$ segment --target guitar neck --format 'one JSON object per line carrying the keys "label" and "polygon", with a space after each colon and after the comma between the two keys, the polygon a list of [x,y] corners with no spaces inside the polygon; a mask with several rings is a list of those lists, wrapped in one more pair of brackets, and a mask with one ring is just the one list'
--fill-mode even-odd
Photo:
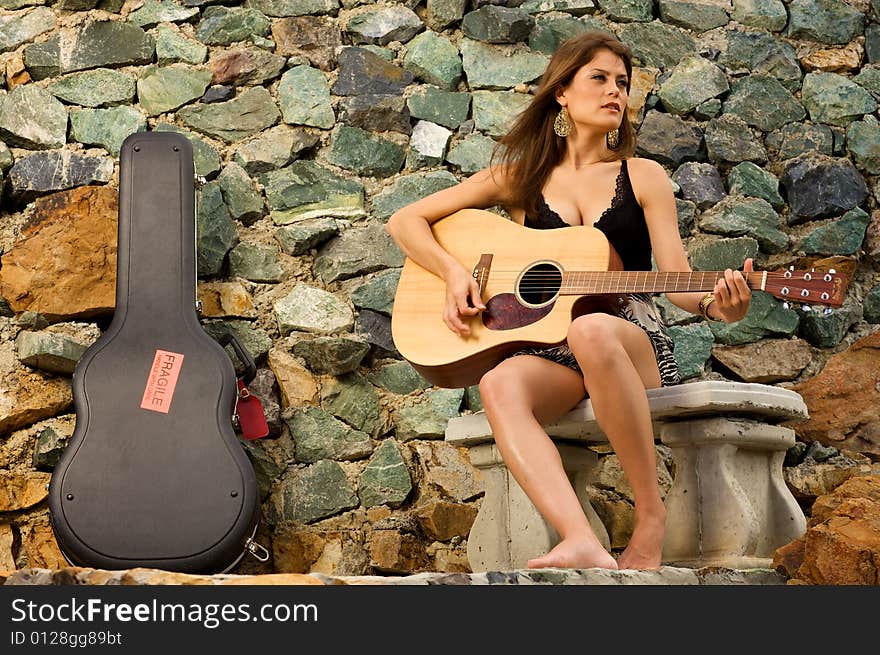
{"label": "guitar neck", "polygon": [[[569,295],[628,293],[667,293],[705,291],[713,291],[716,281],[724,277],[724,271],[670,272],[646,271],[564,271],[562,275],[560,294]],[[750,289],[764,290],[766,283],[766,271],[761,271],[743,274]]]}

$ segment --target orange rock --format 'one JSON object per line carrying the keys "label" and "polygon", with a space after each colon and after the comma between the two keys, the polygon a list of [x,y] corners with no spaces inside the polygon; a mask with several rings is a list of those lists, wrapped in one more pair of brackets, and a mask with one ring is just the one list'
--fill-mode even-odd
{"label": "orange rock", "polygon": [[31,471],[14,472],[8,471],[0,471],[0,512],[16,511],[34,506],[48,497],[48,490],[46,486],[49,482],[51,476],[47,473]]}
{"label": "orange rock", "polygon": [[859,42],[854,42],[842,47],[822,48],[800,59],[801,63],[808,72],[819,70],[826,72],[846,73],[852,71],[857,71],[860,67],[864,52],[864,45]]}
{"label": "orange rock", "polygon": [[16,314],[28,310],[39,312],[51,322],[111,314],[115,305],[115,287],[117,248],[118,199],[115,189],[103,186],[86,186],[38,198],[33,219],[23,228],[22,237],[2,259],[0,274],[0,292]]}
{"label": "orange rock", "polygon": [[44,516],[37,519],[28,525],[21,528],[22,548],[26,555],[25,568],[37,568],[60,569],[70,566],[58,546],[49,523],[49,518]]}
{"label": "orange rock", "polygon": [[253,576],[247,576],[239,578],[224,580],[219,584],[226,585],[325,585],[322,581],[315,577],[305,574],[284,574],[269,574]]}
{"label": "orange rock", "polygon": [[2,523],[0,526],[0,571],[13,571],[16,567],[12,547],[13,547],[14,535],[12,525],[8,523]]}
{"label": "orange rock", "polygon": [[803,564],[805,540],[801,537],[787,544],[776,549],[773,554],[772,564],[772,568],[783,573],[791,578],[795,577],[799,568]]}
{"label": "orange rock", "polygon": [[0,435],[6,434],[44,419],[52,417],[67,410],[72,404],[73,400],[70,380],[63,378],[46,378],[39,374],[20,370],[8,376],[5,380],[0,379]]}
{"label": "orange rock", "polygon": [[847,350],[833,356],[818,375],[803,383],[790,387],[803,397],[810,414],[810,420],[790,423],[802,441],[815,441],[841,449],[880,454],[880,330],[859,340]]}
{"label": "orange rock", "polygon": [[202,312],[203,316],[212,318],[225,317],[236,317],[253,318],[257,316],[257,312],[250,294],[240,282],[215,282],[211,283],[198,283],[198,298],[203,304]]}
{"label": "orange rock", "polygon": [[281,394],[282,408],[307,404],[316,404],[318,399],[318,388],[316,378],[290,354],[278,349],[271,349],[268,355],[268,364],[278,383]]}
{"label": "orange rock", "polygon": [[419,523],[428,536],[438,541],[447,541],[455,536],[467,537],[476,517],[477,511],[474,506],[441,501],[437,501],[420,507],[417,511]]}
{"label": "orange rock", "polygon": [[382,571],[394,573],[410,573],[428,570],[428,560],[424,545],[414,535],[396,530],[376,530],[371,533],[370,546],[371,565]]}

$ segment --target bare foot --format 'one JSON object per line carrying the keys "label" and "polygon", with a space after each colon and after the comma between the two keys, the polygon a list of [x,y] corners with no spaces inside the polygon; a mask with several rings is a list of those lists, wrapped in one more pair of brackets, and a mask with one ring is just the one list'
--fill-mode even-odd
{"label": "bare foot", "polygon": [[661,566],[662,549],[665,532],[666,514],[664,509],[660,511],[637,519],[634,532],[626,548],[617,561],[618,569],[657,569]]}
{"label": "bare foot", "polygon": [[618,569],[617,561],[595,539],[571,537],[560,542],[544,556],[529,560],[527,564],[528,568],[543,568],[547,567],[562,568],[597,568]]}

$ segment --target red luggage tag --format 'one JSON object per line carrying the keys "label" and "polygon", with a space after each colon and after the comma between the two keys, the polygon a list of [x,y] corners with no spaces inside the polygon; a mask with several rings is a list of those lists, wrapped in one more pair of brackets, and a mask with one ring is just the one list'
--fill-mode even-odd
{"label": "red luggage tag", "polygon": [[236,411],[238,417],[243,439],[250,440],[266,437],[270,432],[260,399],[250,393],[242,379],[237,379],[238,395]]}

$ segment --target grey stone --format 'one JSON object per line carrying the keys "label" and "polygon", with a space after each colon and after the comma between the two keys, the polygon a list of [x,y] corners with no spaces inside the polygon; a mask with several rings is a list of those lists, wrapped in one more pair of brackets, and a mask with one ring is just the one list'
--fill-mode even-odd
{"label": "grey stone", "polygon": [[833,135],[831,129],[824,125],[811,125],[795,123],[783,126],[783,128],[768,135],[766,140],[767,145],[777,150],[779,159],[790,159],[802,154],[816,152],[830,156],[833,154]]}
{"label": "grey stone", "polygon": [[861,68],[858,74],[853,77],[852,81],[875,94],[880,94],[880,66],[872,63]]}
{"label": "grey stone", "polygon": [[412,40],[408,45],[406,54],[404,58],[404,67],[418,78],[443,89],[456,90],[463,71],[458,49],[446,38],[431,32],[425,32]]}
{"label": "grey stone", "polygon": [[373,386],[362,376],[356,372],[351,372],[338,377],[336,383],[331,388],[322,390],[322,404],[326,410],[355,428],[361,430],[373,436],[377,436],[381,428],[379,395]]}
{"label": "grey stone", "polygon": [[798,246],[798,249],[808,255],[816,254],[823,255],[853,255],[859,250],[865,237],[865,233],[871,217],[859,207],[855,207],[828,224],[817,228],[805,237]]}
{"label": "grey stone", "polygon": [[739,74],[763,74],[772,75],[789,91],[793,93],[800,89],[802,72],[795,49],[789,44],[779,40],[772,35],[764,32],[747,32],[731,29],[726,32],[727,40],[727,49],[721,52],[718,59],[719,64],[726,67],[729,72]]}
{"label": "grey stone", "polygon": [[218,102],[223,102],[232,99],[235,95],[235,88],[230,86],[219,85],[215,85],[208,88],[203,96],[198,100],[202,103],[206,104]]}
{"label": "grey stone", "polygon": [[659,94],[660,101],[669,113],[682,115],[691,111],[704,101],[714,98],[727,92],[729,88],[724,72],[711,62],[699,56],[693,55],[684,58],[671,72],[670,76],[661,84]]}
{"label": "grey stone", "polygon": [[595,0],[526,0],[519,5],[525,11],[534,14],[552,11],[564,12],[579,16],[596,11],[596,4]]}
{"label": "grey stone", "polygon": [[411,393],[419,389],[428,389],[432,386],[430,382],[426,380],[406,361],[399,361],[383,365],[374,373],[369,376],[370,381],[374,384],[393,393],[404,395]]}
{"label": "grey stone", "polygon": [[31,10],[0,16],[0,52],[14,50],[43,33],[53,30],[58,26],[54,13],[49,8],[39,7]]}
{"label": "grey stone", "polygon": [[342,44],[341,30],[336,21],[322,16],[300,16],[280,19],[274,22],[272,35],[276,42],[276,54],[293,57],[305,57],[310,64],[326,71],[334,70],[337,65],[336,51]]}
{"label": "grey stone", "polygon": [[829,315],[817,310],[806,311],[798,305],[797,312],[800,316],[800,322],[798,334],[812,345],[819,348],[831,348],[837,346],[847,334],[850,328],[864,318],[861,304],[853,301],[845,301],[843,307],[835,308]]}
{"label": "grey stone", "polygon": [[323,73],[317,69],[306,66],[297,66],[284,73],[278,87],[279,102],[285,123],[307,125],[327,129],[332,128],[336,120],[330,101],[330,88]]}
{"label": "grey stone", "polygon": [[850,124],[846,134],[847,143],[851,154],[857,165],[869,174],[876,175],[880,174],[880,126],[874,116],[868,115],[861,121],[856,121]]}
{"label": "grey stone", "polygon": [[792,0],[789,4],[789,20],[785,35],[793,39],[803,39],[830,44],[847,44],[864,31],[865,16],[859,10],[845,3],[834,0]]}
{"label": "grey stone", "polygon": [[694,202],[700,210],[704,210],[719,202],[725,197],[724,186],[720,175],[715,167],[708,163],[688,162],[678,167],[672,176],[672,180],[681,187],[682,196],[687,200]]}
{"label": "grey stone", "polygon": [[128,20],[134,24],[146,29],[154,27],[164,22],[188,22],[199,15],[199,10],[195,8],[185,8],[175,4],[169,0],[145,0],[144,4],[138,9],[129,14]]}
{"label": "grey stone", "polygon": [[390,176],[400,171],[405,159],[405,150],[392,141],[372,134],[356,127],[341,125],[332,131],[327,159],[329,163],[365,176],[382,177]]}
{"label": "grey stone", "polygon": [[696,44],[688,33],[677,27],[655,21],[648,23],[629,23],[620,28],[619,38],[631,48],[636,64],[663,69],[670,69],[686,56],[697,53]]}
{"label": "grey stone", "polygon": [[689,237],[691,234],[695,223],[696,205],[690,201],[675,198],[677,219],[679,234],[682,239]]}
{"label": "grey stone", "polygon": [[28,73],[32,79],[37,80],[58,76],[62,73],[61,67],[59,45],[59,37],[56,35],[43,42],[29,45],[24,48],[23,55],[23,63]]}
{"label": "grey stone", "polygon": [[242,242],[229,252],[229,266],[230,276],[244,278],[255,282],[274,283],[282,281],[284,277],[284,271],[278,259],[278,254],[275,248],[254,243]]}
{"label": "grey stone", "polygon": [[297,284],[289,294],[274,304],[274,310],[280,331],[285,335],[294,330],[320,334],[327,334],[349,330],[354,322],[354,316],[348,305],[329,292],[303,284]]}
{"label": "grey stone", "polygon": [[855,120],[862,119],[865,114],[869,114],[877,110],[878,104],[868,91],[844,76],[835,73],[811,72],[804,77],[801,94],[803,103],[809,113],[810,119],[815,122],[820,122],[835,126],[846,127]]}
{"label": "grey stone", "polygon": [[542,75],[549,61],[548,56],[538,53],[506,53],[502,48],[463,38],[460,44],[463,69],[470,89],[508,89],[520,84],[533,82]]}
{"label": "grey stone", "polygon": [[391,322],[390,318],[380,313],[365,309],[361,309],[356,320],[356,332],[373,346],[374,356],[401,358],[394,344],[391,331]]}
{"label": "grey stone", "polygon": [[262,85],[279,77],[287,65],[287,59],[257,47],[243,47],[214,53],[209,61],[208,66],[213,73],[212,83],[234,86]]}
{"label": "grey stone", "polygon": [[728,187],[730,195],[742,195],[765,199],[778,212],[784,205],[784,200],[779,193],[779,180],[771,173],[751,162],[746,161],[734,166],[728,175]]}
{"label": "grey stone", "polygon": [[[753,74],[734,81],[731,92],[722,105],[724,112],[735,114],[744,120],[747,124],[755,126],[764,131],[771,131],[779,128],[788,123],[802,120],[806,115],[804,107],[775,77],[765,74]],[[804,101],[806,105],[806,95]]]}
{"label": "grey stone", "polygon": [[0,141],[0,172],[6,172],[12,167],[14,160],[12,154],[6,144]]}
{"label": "grey stone", "polygon": [[284,477],[273,493],[273,511],[275,519],[309,523],[358,506],[359,501],[354,489],[339,464],[330,460],[322,460],[314,464],[301,469],[292,469]]}
{"label": "grey stone", "polygon": [[763,252],[773,254],[785,251],[789,244],[789,236],[780,230],[783,221],[770,204],[760,198],[747,198],[731,196],[701,216],[699,220],[699,228],[703,231],[732,237],[749,236],[754,238]]}
{"label": "grey stone", "polygon": [[781,31],[785,26],[788,20],[788,15],[784,4],[779,0],[733,0],[733,8],[731,14],[732,19],[744,25],[776,32]]}
{"label": "grey stone", "polygon": [[357,460],[372,454],[372,444],[368,434],[353,429],[320,408],[307,406],[296,410],[286,422],[290,429],[295,446],[296,462],[313,463],[323,460]]}
{"label": "grey stone", "polygon": [[426,6],[427,10],[426,21],[428,27],[435,31],[441,31],[446,29],[462,19],[465,11],[467,0],[427,0]]}
{"label": "grey stone", "polygon": [[443,439],[448,421],[459,414],[459,410],[464,394],[464,389],[439,389],[428,391],[417,399],[399,408],[395,415],[396,437],[404,442],[414,439]]}
{"label": "grey stone", "polygon": [[240,221],[246,225],[250,225],[262,216],[263,202],[261,195],[254,186],[253,181],[245,170],[238,163],[230,162],[223,170],[218,178],[223,197],[233,219]]}
{"label": "grey stone", "polygon": [[406,168],[411,170],[415,169],[432,167],[441,163],[446,155],[448,144],[452,136],[451,131],[439,125],[425,121],[419,121],[413,129],[406,161]]}
{"label": "grey stone", "polygon": [[714,240],[707,243],[689,247],[690,261],[693,270],[714,271],[722,271],[727,268],[740,269],[747,258],[754,258],[758,251],[758,242],[752,237],[745,236],[741,237]]}
{"label": "grey stone", "polygon": [[482,90],[473,92],[473,114],[476,128],[490,136],[498,137],[504,135],[509,129],[515,119],[532,101],[531,95],[507,91],[489,91]]}
{"label": "grey stone", "polygon": [[410,113],[406,106],[406,101],[403,97],[390,95],[367,95],[342,98],[339,103],[340,114],[339,120],[344,123],[367,131],[378,132],[393,131],[408,135],[413,131],[410,122]]}
{"label": "grey stone", "polygon": [[37,437],[37,441],[32,460],[32,465],[37,469],[50,471],[54,469],[67,446],[70,438],[70,434],[64,434],[50,426],[43,429]]}
{"label": "grey stone", "polygon": [[218,182],[212,181],[197,191],[197,267],[199,276],[211,276],[220,274],[227,252],[238,242],[237,231],[222,197],[222,193]]}
{"label": "grey stone", "polygon": [[80,155],[67,150],[52,150],[18,158],[8,173],[8,183],[11,196],[16,202],[27,203],[40,195],[90,184],[102,184],[110,181],[113,175],[114,164],[112,158]]}
{"label": "grey stone", "polygon": [[336,220],[331,218],[319,218],[302,221],[291,225],[281,227],[276,230],[275,237],[284,253],[294,256],[301,255],[309,250],[322,244],[337,234],[339,230]]}
{"label": "grey stone", "polygon": [[412,73],[388,62],[370,51],[360,47],[342,48],[338,58],[338,76],[331,88],[333,94],[343,96],[367,94],[388,95],[400,94],[413,80]]}
{"label": "grey stone", "polygon": [[704,323],[694,325],[674,326],[668,326],[668,332],[674,343],[673,352],[682,380],[698,377],[704,374],[711,352],[713,341],[713,333]]}
{"label": "grey stone", "polygon": [[699,127],[676,116],[651,110],[646,115],[639,132],[637,154],[654,159],[662,164],[676,168],[686,161],[697,161],[706,159],[702,148],[703,134]]}
{"label": "grey stone", "polygon": [[214,178],[220,170],[220,154],[216,148],[202,139],[197,135],[190,131],[168,123],[157,123],[153,131],[172,131],[180,134],[186,137],[192,143],[195,174],[207,178]]}
{"label": "grey stone", "polygon": [[561,43],[594,27],[580,19],[569,16],[561,16],[551,15],[537,17],[535,24],[530,33],[528,43],[531,50],[545,54],[552,55],[558,48]]}
{"label": "grey stone", "polygon": [[371,224],[363,227],[352,227],[325,245],[319,252],[314,263],[315,274],[328,283],[369,273],[385,268],[399,267],[403,265],[404,255],[382,225]]}
{"label": "grey stone", "polygon": [[71,110],[70,115],[70,134],[71,140],[90,145],[97,145],[103,147],[115,157],[118,157],[122,143],[129,135],[147,129],[147,118],[139,111],[129,106],[110,107],[112,108],[96,109],[87,108]]}
{"label": "grey stone", "polygon": [[803,155],[785,162],[783,174],[780,179],[785,190],[790,209],[787,220],[791,224],[838,215],[859,205],[865,200],[868,194],[868,189],[864,179],[848,159],[834,159],[820,155]]}
{"label": "grey stone", "polygon": [[282,168],[287,165],[301,154],[315,146],[320,138],[302,128],[291,128],[285,125],[281,124],[264,131],[252,139],[237,146],[234,151],[233,160],[252,175]]}
{"label": "grey stone", "polygon": [[710,322],[708,324],[714,335],[717,343],[728,345],[735,345],[755,342],[767,337],[789,337],[794,334],[798,327],[800,320],[798,313],[791,309],[785,309],[781,302],[776,300],[768,293],[753,289],[748,312],[744,318],[736,323]]}
{"label": "grey stone", "polygon": [[491,156],[496,144],[492,138],[479,134],[471,134],[451,147],[445,161],[456,166],[466,175],[474,173],[486,168],[490,165]]}
{"label": "grey stone", "polygon": [[725,367],[732,372],[736,379],[751,383],[769,384],[784,381],[794,380],[812,360],[812,349],[805,341],[798,339],[764,339],[755,343],[735,346],[715,346],[712,350],[713,357]]}
{"label": "grey stone", "polygon": [[419,32],[423,29],[424,25],[422,21],[412,9],[398,5],[384,7],[358,14],[348,21],[345,29],[351,36],[353,42],[357,44],[364,43],[380,45],[385,45],[393,41],[408,42]]}
{"label": "grey stone", "polygon": [[336,14],[339,8],[339,0],[247,0],[245,6],[255,9],[269,16],[276,17],[286,17],[313,14]]}
{"label": "grey stone", "polygon": [[260,182],[264,187],[274,223],[281,225],[306,219],[324,217],[357,218],[365,216],[363,186],[358,182],[336,175],[327,169],[310,160],[295,162],[284,168],[266,173],[260,176]]}
{"label": "grey stone", "polygon": [[139,103],[149,115],[154,116],[174,110],[188,103],[201,97],[211,82],[211,71],[201,70],[176,65],[165,67],[152,66],[141,70],[137,83],[137,87]]}
{"label": "grey stone", "polygon": [[872,288],[865,296],[863,302],[863,318],[868,322],[874,324],[880,323],[880,285]]}
{"label": "grey stone", "polygon": [[370,280],[352,290],[349,296],[356,308],[367,308],[390,316],[392,312],[395,293],[398,286],[401,270],[393,269],[378,274]]}
{"label": "grey stone", "polygon": [[[686,0],[659,0],[659,6],[660,16],[663,22],[675,25],[697,32],[704,32],[719,27],[725,26],[729,21],[728,13],[722,5]],[[650,3],[648,3],[646,20],[651,20]],[[603,6],[607,0],[599,0]]]}
{"label": "grey stone", "polygon": [[205,9],[202,13],[202,17],[195,31],[195,36],[203,43],[207,45],[229,45],[235,42],[251,39],[255,36],[265,36],[269,33],[270,23],[269,19],[262,13],[253,9],[236,7],[232,8],[212,6]]}
{"label": "grey stone", "polygon": [[227,102],[181,108],[177,113],[185,125],[204,134],[230,143],[253,135],[277,123],[281,115],[270,94],[264,87],[253,87],[243,92],[236,98]]}
{"label": "grey stone", "polygon": [[454,175],[445,170],[401,176],[393,184],[374,197],[372,203],[372,214],[384,222],[395,212],[403,207],[437,191],[454,186],[459,182]]}
{"label": "grey stone", "polygon": [[125,104],[131,103],[135,96],[136,86],[136,79],[128,73],[100,68],[92,70],[73,73],[50,83],[46,88],[49,93],[66,102],[88,107],[98,107]]}
{"label": "grey stone", "polygon": [[752,161],[759,163],[765,163],[768,159],[767,154],[760,140],[754,136],[745,121],[734,113],[724,114],[717,118],[710,119],[706,127],[705,136],[706,150],[710,160],[717,163]]}
{"label": "grey stone", "polygon": [[317,374],[337,376],[357,370],[360,364],[369,352],[370,348],[369,344],[359,338],[345,337],[317,337],[312,339],[298,341],[293,348],[294,355],[303,358],[310,370]]}
{"label": "grey stone", "polygon": [[207,56],[208,46],[186,37],[176,30],[166,25],[159,25],[157,30],[156,47],[157,62],[160,66],[178,62],[197,65],[203,63]]}
{"label": "grey stone", "polygon": [[68,375],[72,374],[76,365],[88,346],[62,334],[58,334],[47,332],[34,332],[25,330],[20,332],[16,338],[15,343],[19,359],[24,364],[33,368],[59,374]]}
{"label": "grey stone", "polygon": [[69,50],[65,48],[65,56],[60,58],[59,65],[63,73],[102,67],[111,68],[132,65],[142,65],[151,63],[154,51],[154,38],[136,25],[120,21],[99,21],[86,24],[77,33],[72,44],[68,44]]}
{"label": "grey stone", "polygon": [[367,466],[361,474],[359,480],[358,493],[363,507],[371,507],[384,504],[394,508],[401,506],[412,490],[412,482],[410,474],[399,448],[392,439],[385,439],[371,458]]}
{"label": "grey stone", "polygon": [[32,84],[18,85],[4,96],[0,96],[0,137],[9,145],[35,150],[57,148],[65,145],[68,118],[65,106],[47,91]]}
{"label": "grey stone", "polygon": [[514,43],[526,40],[535,24],[535,19],[526,12],[520,9],[491,5],[487,5],[464,15],[461,26],[463,34],[469,38],[491,43]]}
{"label": "grey stone", "polygon": [[721,111],[722,103],[720,99],[716,98],[712,98],[700,103],[693,111],[693,116],[698,120],[708,120],[717,117]]}

